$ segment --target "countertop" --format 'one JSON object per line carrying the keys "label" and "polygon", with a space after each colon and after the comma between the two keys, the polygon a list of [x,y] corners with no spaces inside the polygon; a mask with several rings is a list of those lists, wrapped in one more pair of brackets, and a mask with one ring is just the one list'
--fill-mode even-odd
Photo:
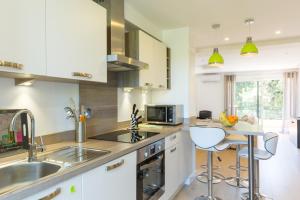
{"label": "countertop", "polygon": [[[4,199],[7,200],[15,200],[24,198],[44,190],[50,187],[93,169],[118,158],[123,156],[147,145],[164,138],[176,132],[181,131],[188,134],[185,130],[188,130],[189,123],[183,125],[173,126],[150,126],[144,125],[140,130],[144,131],[148,131],[159,132],[160,134],[154,136],[147,139],[134,144],[115,142],[95,140],[87,140],[87,142],[80,144],[73,142],[63,142],[51,145],[47,145],[47,150],[44,154],[48,153],[54,150],[69,146],[76,146],[80,145],[83,147],[111,151],[111,153],[76,166],[65,169],[59,172],[40,179],[31,183],[26,184],[16,188],[6,193],[0,194],[0,200]],[[5,164],[3,163],[24,159],[26,159],[27,154],[19,154],[19,155],[3,158],[0,159],[0,163]],[[40,152],[38,155],[42,155]]]}

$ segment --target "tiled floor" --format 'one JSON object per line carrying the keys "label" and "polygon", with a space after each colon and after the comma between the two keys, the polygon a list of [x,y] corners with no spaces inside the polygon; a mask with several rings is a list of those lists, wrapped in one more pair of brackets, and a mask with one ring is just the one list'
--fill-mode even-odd
{"label": "tiled floor", "polygon": [[[276,156],[269,160],[260,162],[261,188],[262,193],[276,200],[300,200],[300,152],[293,143],[291,143],[289,135],[280,135],[278,147]],[[183,188],[177,195],[174,200],[192,200],[196,197],[207,193],[207,185],[196,181],[194,181],[191,185]],[[245,189],[237,189],[222,182],[221,184],[214,185],[215,194],[225,200],[240,200],[240,193],[245,192]],[[235,151],[229,150],[219,154],[223,161],[217,164],[223,168],[219,171],[226,176],[234,175],[234,171],[228,169],[227,167],[235,162]],[[196,157],[197,169],[200,169],[200,165],[205,163],[206,156],[205,152],[197,151]],[[247,165],[246,161],[243,159],[243,165]],[[242,175],[247,177],[247,172]],[[214,163],[217,163],[216,158]]]}

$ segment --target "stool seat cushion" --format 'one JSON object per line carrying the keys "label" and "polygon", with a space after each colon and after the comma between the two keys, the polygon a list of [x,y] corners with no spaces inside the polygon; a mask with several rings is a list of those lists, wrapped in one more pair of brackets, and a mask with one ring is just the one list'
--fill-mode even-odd
{"label": "stool seat cushion", "polygon": [[[257,160],[265,160],[270,159],[273,155],[267,151],[266,150],[262,150],[257,148],[254,148],[254,158]],[[248,157],[248,147],[244,147],[246,148],[242,148],[239,152],[239,156],[242,157]]]}
{"label": "stool seat cushion", "polygon": [[208,148],[204,148],[197,146],[195,146],[199,149],[205,150],[208,151],[213,151],[215,152],[222,151],[230,147],[231,143],[229,142],[225,139],[223,141],[216,145],[212,147]]}

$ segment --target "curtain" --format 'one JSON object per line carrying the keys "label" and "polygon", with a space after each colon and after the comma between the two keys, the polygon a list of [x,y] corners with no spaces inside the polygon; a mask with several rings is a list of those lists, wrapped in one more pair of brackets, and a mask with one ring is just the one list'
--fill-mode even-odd
{"label": "curtain", "polygon": [[234,75],[225,75],[224,78],[224,107],[227,113],[227,115],[232,115],[236,114],[235,111],[235,105],[234,107],[235,99],[235,86],[236,76]]}
{"label": "curtain", "polygon": [[289,125],[294,118],[295,120],[297,113],[297,107],[298,89],[297,84],[298,86],[298,72],[285,72],[284,75],[284,91],[283,116],[282,133],[289,133]]}

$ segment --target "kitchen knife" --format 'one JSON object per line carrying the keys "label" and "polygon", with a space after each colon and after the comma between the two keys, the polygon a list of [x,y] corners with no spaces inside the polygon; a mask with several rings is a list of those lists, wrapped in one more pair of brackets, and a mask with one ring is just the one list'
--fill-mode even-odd
{"label": "kitchen knife", "polygon": [[135,113],[134,111],[134,117],[136,117],[139,111],[139,109],[136,109]]}
{"label": "kitchen knife", "polygon": [[135,103],[133,106],[132,114],[134,114],[135,113],[136,105]]}

